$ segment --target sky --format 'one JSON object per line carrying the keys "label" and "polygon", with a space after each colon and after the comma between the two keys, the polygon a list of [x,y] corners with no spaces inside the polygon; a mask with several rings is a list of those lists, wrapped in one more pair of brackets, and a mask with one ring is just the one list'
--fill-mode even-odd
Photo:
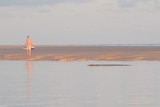
{"label": "sky", "polygon": [[0,0],[0,44],[16,44],[14,45],[24,44],[28,34],[31,37],[34,45],[70,45],[74,44],[79,45],[116,44],[155,44],[160,43],[160,0]]}

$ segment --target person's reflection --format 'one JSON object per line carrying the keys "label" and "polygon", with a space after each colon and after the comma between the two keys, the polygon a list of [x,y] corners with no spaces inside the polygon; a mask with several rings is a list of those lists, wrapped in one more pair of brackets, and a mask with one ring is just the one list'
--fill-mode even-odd
{"label": "person's reflection", "polygon": [[32,61],[28,61],[26,62],[27,72],[27,92],[28,96],[31,96],[32,82]]}

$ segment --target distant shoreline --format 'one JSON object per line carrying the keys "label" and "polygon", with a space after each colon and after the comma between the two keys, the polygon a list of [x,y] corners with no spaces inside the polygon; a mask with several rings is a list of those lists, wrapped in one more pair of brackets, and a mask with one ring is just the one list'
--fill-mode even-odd
{"label": "distant shoreline", "polygon": [[0,60],[23,60],[42,61],[87,61],[91,60],[100,61],[130,61],[141,60],[156,61],[160,61],[160,46],[105,46],[79,45],[37,45],[35,46],[35,50],[32,51],[32,56],[30,57],[27,56],[24,49],[22,49],[22,45],[0,45]]}

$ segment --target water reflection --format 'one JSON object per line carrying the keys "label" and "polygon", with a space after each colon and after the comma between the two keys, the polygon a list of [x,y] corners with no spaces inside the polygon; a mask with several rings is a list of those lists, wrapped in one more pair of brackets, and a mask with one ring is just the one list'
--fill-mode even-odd
{"label": "water reflection", "polygon": [[27,95],[30,96],[31,96],[32,92],[31,94],[32,90],[32,61],[27,61],[26,63],[27,77]]}
{"label": "water reflection", "polygon": [[1,63],[0,68],[0,107],[13,107],[11,106],[20,107],[75,107],[136,107],[160,107],[160,71],[159,73],[160,68],[159,66],[160,62],[127,62],[132,66],[100,67],[88,67],[88,62],[42,62],[38,61],[34,62],[33,61],[17,62],[8,61]]}

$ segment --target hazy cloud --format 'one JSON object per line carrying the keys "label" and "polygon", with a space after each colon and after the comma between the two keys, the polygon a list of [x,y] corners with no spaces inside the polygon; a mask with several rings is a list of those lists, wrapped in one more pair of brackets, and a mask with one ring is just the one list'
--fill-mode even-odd
{"label": "hazy cloud", "polygon": [[50,5],[58,3],[67,2],[79,3],[88,1],[90,0],[0,0],[0,6],[34,6],[38,5],[36,6],[41,5]]}
{"label": "hazy cloud", "polygon": [[118,3],[120,7],[132,7],[137,6],[135,5],[139,2],[136,0],[118,0]]}
{"label": "hazy cloud", "polygon": [[127,8],[131,8],[136,7],[141,4],[141,5],[145,5],[151,7],[156,7],[154,8],[160,7],[160,0],[117,0],[118,3],[120,7]]}

